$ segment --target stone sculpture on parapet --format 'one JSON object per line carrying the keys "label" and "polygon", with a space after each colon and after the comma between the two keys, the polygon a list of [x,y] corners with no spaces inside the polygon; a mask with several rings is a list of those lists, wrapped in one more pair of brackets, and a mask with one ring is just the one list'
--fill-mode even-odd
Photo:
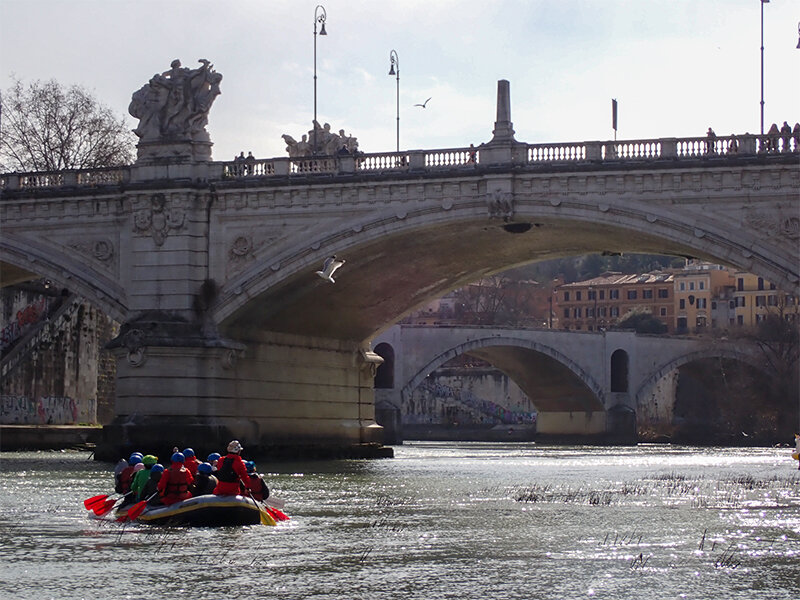
{"label": "stone sculpture on parapet", "polygon": [[140,120],[134,132],[139,138],[137,163],[149,159],[159,159],[168,158],[173,160],[208,161],[211,156],[211,140],[205,128],[208,122],[208,114],[215,99],[220,93],[221,74],[216,72],[208,60],[200,59],[201,66],[195,69],[183,68],[179,59],[172,61],[170,70],[154,75],[147,84],[133,94],[128,110],[131,115]]}
{"label": "stone sculpture on parapet", "polygon": [[344,153],[354,155],[358,153],[358,143],[356,137],[346,135],[343,129],[340,129],[338,134],[332,132],[330,124],[326,123],[322,127],[317,121],[313,121],[314,127],[307,134],[303,134],[301,140],[297,142],[291,135],[285,134],[281,135],[287,145],[286,149],[291,158],[301,158],[315,156],[331,156]]}

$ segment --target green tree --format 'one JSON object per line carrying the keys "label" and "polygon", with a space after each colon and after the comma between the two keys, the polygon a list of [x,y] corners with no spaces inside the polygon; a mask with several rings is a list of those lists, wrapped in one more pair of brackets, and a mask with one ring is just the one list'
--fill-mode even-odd
{"label": "green tree", "polygon": [[662,334],[667,332],[667,326],[647,311],[642,311],[632,310],[619,321],[613,329],[634,329],[636,333],[649,334]]}
{"label": "green tree", "polygon": [[0,171],[52,171],[119,166],[133,162],[135,138],[123,118],[116,115],[108,108],[102,105],[86,90],[79,86],[64,87],[56,81],[34,81],[26,86],[16,78],[12,86],[4,91],[0,99]]}

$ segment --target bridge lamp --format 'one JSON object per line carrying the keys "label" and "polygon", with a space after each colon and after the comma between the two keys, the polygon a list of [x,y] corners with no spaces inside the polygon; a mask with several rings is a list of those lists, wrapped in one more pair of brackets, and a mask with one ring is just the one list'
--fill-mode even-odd
{"label": "bridge lamp", "polygon": [[393,48],[390,52],[390,66],[389,75],[396,75],[396,141],[397,139],[396,148],[397,153],[399,153],[399,127],[400,123],[399,106],[399,75],[400,71],[399,64],[399,58],[397,53]]}
{"label": "bridge lamp", "polygon": [[314,72],[313,76],[314,88],[314,121],[312,147],[312,152],[316,153],[316,141],[317,101],[317,24],[322,25],[318,35],[328,35],[325,28],[326,18],[326,11],[322,5],[317,5],[315,9],[313,37],[314,43]]}

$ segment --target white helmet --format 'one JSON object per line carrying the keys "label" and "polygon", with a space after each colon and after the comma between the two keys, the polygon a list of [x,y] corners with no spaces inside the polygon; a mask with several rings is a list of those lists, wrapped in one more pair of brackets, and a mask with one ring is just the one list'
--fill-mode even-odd
{"label": "white helmet", "polygon": [[232,440],[228,445],[226,450],[230,453],[234,453],[238,454],[244,449],[238,440]]}

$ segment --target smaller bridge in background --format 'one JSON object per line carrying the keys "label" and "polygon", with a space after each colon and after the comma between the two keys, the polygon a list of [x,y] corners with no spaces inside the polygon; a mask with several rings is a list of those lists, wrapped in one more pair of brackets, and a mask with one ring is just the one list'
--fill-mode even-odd
{"label": "smaller bridge in background", "polygon": [[430,374],[458,355],[467,354],[489,363],[507,375],[530,398],[538,413],[537,432],[542,435],[604,437],[627,441],[635,439],[637,413],[656,414],[659,400],[664,403],[659,386],[663,379],[685,364],[707,358],[732,359],[758,367],[754,348],[719,340],[643,335],[627,331],[578,332],[547,329],[522,329],[491,327],[396,325],[378,336],[372,342],[374,351],[385,359],[376,376],[375,393],[376,409],[385,428],[399,427],[401,407]]}

